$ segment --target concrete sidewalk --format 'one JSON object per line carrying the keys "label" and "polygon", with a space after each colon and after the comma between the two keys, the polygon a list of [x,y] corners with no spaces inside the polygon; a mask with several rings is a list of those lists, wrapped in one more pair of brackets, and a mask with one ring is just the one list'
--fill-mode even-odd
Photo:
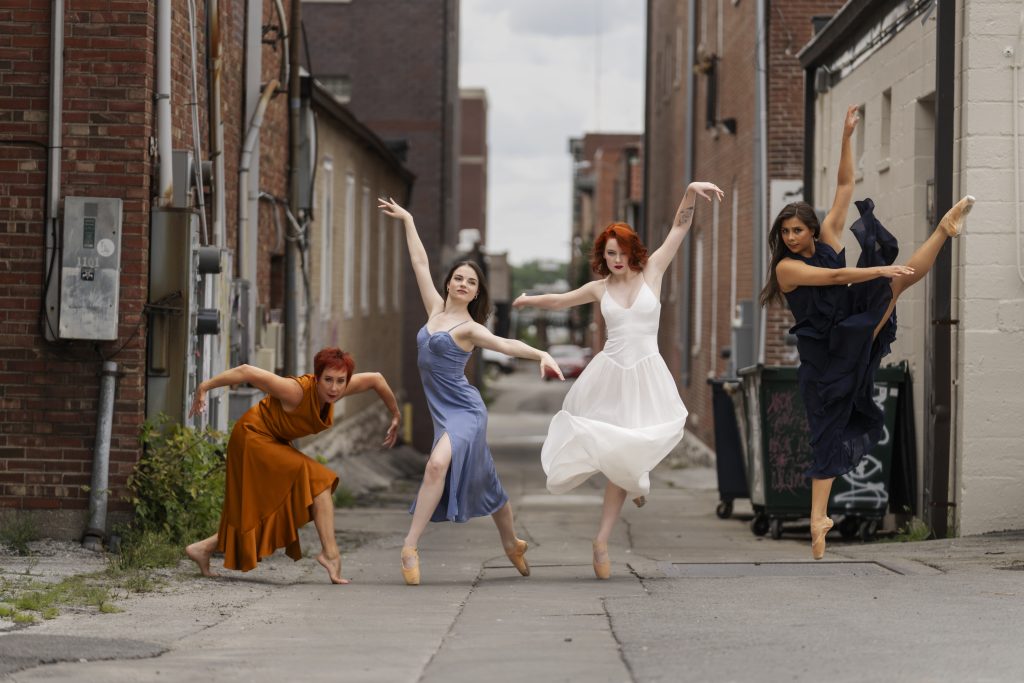
{"label": "concrete sidewalk", "polygon": [[[802,681],[1024,681],[1024,661],[1019,632],[1024,609],[1024,533],[913,543],[833,543],[824,562],[811,562],[808,536],[797,529],[779,541],[754,536],[742,519],[718,520],[714,472],[708,468],[659,469],[648,505],[640,510],[628,503],[610,547],[614,572],[609,582],[593,579],[590,545],[600,511],[601,483],[595,479],[568,496],[547,495],[538,461],[537,425],[546,424],[528,402],[505,414],[492,405],[491,436],[501,477],[514,502],[519,533],[530,542],[531,577],[521,578],[504,556],[491,520],[431,525],[420,546],[423,586],[405,587],[399,569],[399,550],[409,519],[403,505],[337,511],[347,586],[331,586],[312,558],[294,564],[278,553],[252,572],[206,581],[191,573],[159,593],[125,598],[121,614],[70,614],[0,637],[0,662],[20,653],[50,648],[51,660],[72,659],[10,673],[13,681],[279,681],[283,680],[366,681]],[[566,387],[550,386],[540,401],[546,409]],[[317,547],[311,527],[303,531],[307,554]],[[94,656],[81,656],[85,642],[67,638],[92,638]],[[345,539],[362,543],[351,553]]]}

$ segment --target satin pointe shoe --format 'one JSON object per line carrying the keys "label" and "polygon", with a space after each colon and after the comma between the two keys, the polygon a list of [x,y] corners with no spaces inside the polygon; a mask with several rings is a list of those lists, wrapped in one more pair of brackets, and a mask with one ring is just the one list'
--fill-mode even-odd
{"label": "satin pointe shoe", "polygon": [[506,555],[522,576],[529,576],[530,572],[529,563],[526,561],[525,554],[529,548],[527,542],[517,538],[515,548],[511,551],[506,551]]}
{"label": "satin pointe shoe", "polygon": [[641,508],[645,505],[647,501],[646,496],[642,495],[632,499],[632,502],[637,506],[635,507]]}
{"label": "satin pointe shoe", "polygon": [[[404,580],[407,585],[420,585],[420,573],[419,558],[417,549],[412,547],[404,546],[401,552],[402,563],[401,567]],[[406,558],[415,558],[416,562],[415,566],[407,569],[406,562]]]}
{"label": "satin pointe shoe", "polygon": [[940,225],[949,237],[958,237],[962,232],[966,218],[975,203],[975,198],[970,195],[966,195],[951,208],[940,221]]}
{"label": "satin pointe shoe", "polygon": [[[607,543],[593,541],[593,565],[595,576],[599,579],[605,580],[610,578],[611,566],[610,560],[608,553]],[[597,560],[599,553],[603,553],[605,559],[602,561]]]}
{"label": "satin pointe shoe", "polygon": [[818,522],[812,522],[810,529],[811,533],[812,547],[812,558],[818,561],[824,557],[826,544],[826,537],[827,533],[833,526],[833,519],[827,518]]}

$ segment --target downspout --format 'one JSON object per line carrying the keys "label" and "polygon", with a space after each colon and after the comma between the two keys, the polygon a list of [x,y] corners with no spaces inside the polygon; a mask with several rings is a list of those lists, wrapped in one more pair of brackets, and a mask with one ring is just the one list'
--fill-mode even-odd
{"label": "downspout", "polygon": [[[954,322],[951,318],[951,273],[952,251],[951,242],[947,241],[941,249],[933,267],[930,290],[931,308],[929,373],[931,390],[924,393],[931,422],[924,452],[932,454],[932,465],[926,497],[932,532],[937,539],[948,536],[949,509],[954,505],[949,499],[949,485],[951,422],[951,329]],[[955,56],[956,43],[955,2],[939,2],[936,12],[936,68],[935,87],[936,127],[934,160],[935,216],[943,216],[952,206],[953,198]]]}
{"label": "downspout", "polygon": [[91,478],[89,504],[90,514],[87,528],[83,535],[82,544],[87,550],[102,551],[106,528],[107,503],[109,483],[108,476],[114,401],[118,371],[117,363],[110,361],[104,361],[100,377],[100,391]]}
{"label": "downspout", "polygon": [[[697,14],[696,1],[688,3],[687,28],[686,76],[689,80],[685,98],[684,125],[684,158],[683,177],[685,184],[694,181],[695,152],[694,148],[695,98],[696,76],[694,72],[694,56],[696,48],[696,28]],[[693,238],[683,240],[680,264],[683,274],[681,279],[680,296],[682,308],[680,319],[680,338],[682,346],[680,378],[685,387],[690,385],[692,332],[690,321],[691,308],[692,254]]]}
{"label": "downspout", "polygon": [[[297,284],[298,252],[299,246],[294,239],[285,239],[285,352],[284,367],[287,375],[298,375],[297,351],[298,343],[300,298]],[[289,120],[289,169],[290,181],[289,204],[297,214],[302,203],[299,173],[301,136],[301,120],[302,106],[301,87],[302,83],[300,68],[290,69],[288,84]],[[287,26],[284,30],[289,63],[297,66],[301,61],[301,2],[293,0],[291,8],[291,27],[295,33],[289,45],[287,41]],[[285,21],[280,0],[276,0],[281,22]]]}
{"label": "downspout", "polygon": [[157,118],[158,168],[158,183],[157,206],[166,207],[171,204],[173,190],[171,124],[171,36],[172,26],[171,5],[173,0],[157,0],[157,34],[156,38],[157,56],[156,110]]}
{"label": "downspout", "polygon": [[643,157],[644,166],[642,182],[643,186],[643,203],[642,212],[643,220],[638,222],[637,228],[642,242],[649,243],[652,226],[647,225],[650,219],[650,213],[647,209],[650,205],[650,184],[649,180],[651,173],[650,137],[649,133],[652,125],[651,88],[652,80],[651,75],[652,69],[650,64],[653,44],[652,35],[653,23],[651,18],[652,0],[647,0],[646,7],[646,37],[645,94]]}
{"label": "downspout", "polygon": [[188,0],[188,14],[191,69],[191,86],[192,100],[190,104],[192,129],[194,164],[193,162],[194,175],[197,191],[197,203],[201,229],[202,243],[205,246],[210,244],[210,236],[206,216],[202,171],[202,151],[199,130],[199,115],[196,34],[196,11],[195,0]]}
{"label": "downspout", "polygon": [[[208,0],[206,20],[207,24],[208,58],[207,77],[210,139],[209,145],[212,169],[211,244],[224,250],[226,244],[225,224],[226,208],[226,183],[224,153],[224,127],[222,113],[221,85],[223,66],[223,43],[221,33],[219,0]],[[208,376],[214,375],[225,369],[229,362],[229,335],[225,330],[210,341],[215,350],[209,354]],[[211,396],[209,415],[212,424],[220,431],[226,431],[228,423],[227,397],[218,391],[216,396]],[[208,288],[209,297],[206,304],[210,307],[223,308],[220,302],[228,288],[227,275],[223,273],[213,278],[213,286]]]}
{"label": "downspout", "polygon": [[815,67],[811,65],[804,70],[805,79],[804,96],[804,123],[803,146],[803,200],[814,207],[814,148],[816,121]]}
{"label": "downspout", "polygon": [[[256,241],[250,237],[249,226],[249,179],[254,149],[258,143],[261,124],[269,101],[275,94],[280,82],[274,79],[264,86],[244,139],[239,167],[238,202],[238,236],[240,260],[243,266],[255,259]],[[250,305],[247,314],[246,324],[249,330],[247,355],[255,341],[253,336],[255,323],[255,305]],[[251,272],[247,269],[240,274],[243,278],[252,277],[252,299],[255,299],[255,271]]]}
{"label": "downspout", "polygon": [[[755,109],[757,118],[754,133],[754,141],[753,262],[752,300],[756,301],[764,280],[764,242],[766,230],[767,200],[767,178],[766,109],[767,35],[768,31],[766,5],[767,0],[756,0],[756,29],[758,37],[756,60]],[[756,306],[753,318],[754,338],[757,348],[757,362],[762,365],[765,361],[765,334],[767,311],[766,307]]]}
{"label": "downspout", "polygon": [[58,298],[60,278],[52,277],[57,267],[56,261],[59,256],[59,244],[60,222],[59,218],[61,187],[63,83],[64,58],[64,30],[65,0],[53,0],[51,12],[49,129],[47,172],[45,233],[46,245],[44,261],[44,280],[48,285],[44,293],[43,334],[50,342],[57,339],[56,326],[51,324],[50,312],[59,310]]}

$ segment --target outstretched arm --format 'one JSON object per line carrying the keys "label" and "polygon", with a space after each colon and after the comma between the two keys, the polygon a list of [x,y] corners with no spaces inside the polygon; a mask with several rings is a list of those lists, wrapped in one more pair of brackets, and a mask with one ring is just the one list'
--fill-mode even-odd
{"label": "outstretched arm", "polygon": [[354,374],[349,381],[346,395],[359,393],[373,389],[393,416],[383,444],[386,449],[393,446],[397,439],[397,430],[401,420],[401,416],[396,399],[389,385],[381,373],[373,372]]}
{"label": "outstretched arm", "polygon": [[470,323],[468,334],[469,340],[476,346],[496,351],[519,358],[539,361],[541,377],[543,377],[545,369],[549,368],[555,372],[559,378],[564,380],[563,374],[557,364],[548,353],[534,348],[518,340],[512,340],[496,336],[484,326],[478,323]]}
{"label": "outstretched arm", "polygon": [[547,310],[561,310],[575,306],[599,301],[602,294],[604,285],[603,281],[598,280],[589,282],[578,289],[566,293],[556,294],[528,295],[524,293],[515,299],[512,304],[513,308],[534,307]]}
{"label": "outstretched arm", "polygon": [[692,224],[693,215],[697,196],[703,197],[710,202],[713,197],[720,201],[724,195],[723,191],[711,182],[694,182],[689,185],[677,210],[673,224],[664,242],[648,259],[645,274],[650,272],[649,283],[652,279],[658,283],[677,252]]}
{"label": "outstretched arm", "polygon": [[791,292],[799,286],[813,286],[842,285],[868,281],[879,277],[892,278],[914,274],[914,269],[908,266],[900,265],[861,268],[851,267],[834,269],[812,266],[795,259],[788,258],[781,260],[775,269],[780,288],[784,292]]}
{"label": "outstretched arm", "polygon": [[847,212],[853,195],[855,173],[851,139],[859,120],[858,107],[854,105],[848,107],[843,129],[836,191],[832,206],[821,225],[821,239],[833,247],[837,253],[842,249],[842,234]]}
{"label": "outstretched arm", "polygon": [[416,229],[412,215],[405,209],[391,199],[378,198],[378,208],[382,210],[385,215],[402,220],[405,230],[407,243],[413,269],[421,295],[428,317],[432,316],[443,308],[444,302],[434,286],[430,272],[428,256]]}
{"label": "outstretched arm", "polygon": [[197,388],[189,414],[190,418],[206,409],[206,395],[210,390],[225,386],[247,383],[280,400],[286,410],[292,410],[302,401],[303,389],[295,379],[283,377],[254,366],[243,364],[220,373],[200,383]]}

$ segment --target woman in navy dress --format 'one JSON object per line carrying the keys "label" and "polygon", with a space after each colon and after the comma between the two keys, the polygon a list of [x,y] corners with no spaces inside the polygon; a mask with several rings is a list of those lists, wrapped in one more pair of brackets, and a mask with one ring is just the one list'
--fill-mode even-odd
{"label": "woman in navy dress", "polygon": [[441,297],[433,285],[427,254],[419,237],[411,214],[392,200],[379,199],[379,207],[387,215],[403,221],[413,269],[428,317],[417,335],[418,364],[434,428],[434,440],[419,492],[411,510],[413,519],[401,553],[403,577],[408,585],[418,585],[420,580],[418,542],[429,521],[464,522],[473,517],[490,515],[497,526],[506,555],[523,576],[530,575],[525,556],[528,544],[515,536],[512,510],[498,477],[486,441],[487,411],[479,393],[465,378],[465,366],[474,347],[488,348],[516,357],[540,361],[542,377],[546,368],[563,377],[550,355],[518,341],[495,336],[483,324],[491,311],[486,282],[478,265],[471,261],[459,261],[449,271],[444,281],[445,298]]}
{"label": "woman in navy dress", "polygon": [[831,209],[820,226],[812,206],[802,201],[785,206],[772,224],[768,238],[771,260],[768,280],[760,296],[761,305],[785,299],[797,322],[789,331],[796,335],[800,360],[799,385],[810,428],[813,464],[805,474],[812,480],[811,525],[812,556],[817,559],[824,557],[826,534],[833,524],[826,512],[833,479],[852,470],[882,437],[884,415],[873,399],[874,378],[882,357],[888,354],[896,332],[895,304],[902,292],[926,275],[947,238],[959,236],[975,198],[966,195],[944,216],[929,238],[916,250],[906,265],[893,265],[899,251],[896,240],[875,217],[871,199],[856,202],[861,217],[850,227],[862,250],[856,268],[847,268],[841,234],[854,189],[854,165],[850,139],[858,122],[857,107],[851,106],[846,113],[835,197]]}

